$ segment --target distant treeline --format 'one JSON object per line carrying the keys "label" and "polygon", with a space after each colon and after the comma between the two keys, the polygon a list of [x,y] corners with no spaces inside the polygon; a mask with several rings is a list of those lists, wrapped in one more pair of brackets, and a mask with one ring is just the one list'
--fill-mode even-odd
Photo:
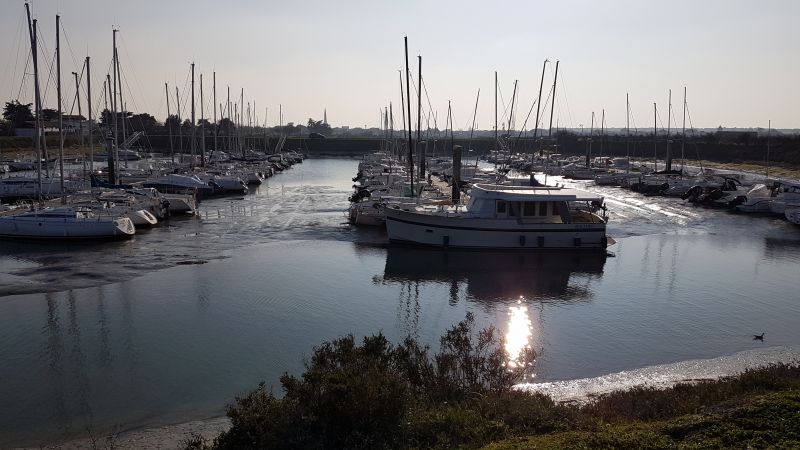
{"label": "distant treeline", "polygon": [[[705,160],[736,163],[753,162],[759,163],[767,161],[767,137],[745,134],[735,139],[711,133],[688,137],[683,145],[680,136],[671,138],[669,144],[663,134],[654,141],[652,136],[641,135],[633,136],[628,140],[625,136],[613,135],[602,137],[596,136],[590,141],[584,136],[566,131],[561,131],[551,138],[535,143],[531,138],[507,138],[508,146],[515,152],[528,153],[542,149],[547,153],[560,153],[566,155],[585,155],[591,144],[591,156],[626,157],[652,159],[656,154],[661,161],[665,159],[668,145],[676,162],[683,155],[687,161]],[[356,155],[375,151],[386,147],[387,141],[373,137],[352,137],[314,138],[291,136],[285,140],[284,148],[319,155]],[[465,161],[494,150],[492,138],[481,137],[470,140],[466,138],[427,140],[427,155],[448,156],[453,145],[462,145]],[[800,166],[800,136],[781,135],[769,137],[769,162]],[[190,135],[172,136],[161,134],[146,134],[137,144],[143,151],[164,153],[184,151],[189,152],[191,148]],[[279,140],[278,135],[250,135],[243,139],[245,148],[269,152],[274,151]],[[0,151],[6,154],[33,150],[33,139],[24,137],[0,137]],[[219,150],[236,153],[239,147],[235,141],[222,134],[217,139]],[[66,147],[74,147],[80,144],[80,136],[68,135],[66,139]],[[56,135],[49,132],[47,141],[48,149],[57,149],[58,141]],[[213,134],[208,133],[206,139],[206,150],[211,151],[214,147]],[[406,140],[398,139],[395,147],[405,154],[407,147]],[[100,149],[103,144],[99,137],[95,141],[96,148]],[[200,149],[199,135],[195,151]]]}

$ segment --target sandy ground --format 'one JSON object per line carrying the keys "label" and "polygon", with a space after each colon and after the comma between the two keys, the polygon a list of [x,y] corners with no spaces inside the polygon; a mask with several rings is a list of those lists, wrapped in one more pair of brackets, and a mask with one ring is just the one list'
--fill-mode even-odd
{"label": "sandy ground", "polygon": [[184,448],[184,440],[193,435],[200,435],[209,440],[230,427],[230,420],[226,417],[213,418],[170,425],[144,428],[127,431],[111,436],[97,436],[94,441],[90,437],[47,446],[42,448],[49,449],[62,449],[66,450],[83,449],[178,449]]}

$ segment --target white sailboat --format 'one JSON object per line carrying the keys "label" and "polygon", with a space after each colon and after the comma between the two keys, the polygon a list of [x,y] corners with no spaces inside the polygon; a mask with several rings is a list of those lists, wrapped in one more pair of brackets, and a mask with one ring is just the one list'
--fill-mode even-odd
{"label": "white sailboat", "polygon": [[34,210],[18,214],[0,217],[0,237],[18,239],[93,239],[116,238],[128,238],[134,236],[135,230],[132,220],[122,217],[104,217],[94,214],[90,208],[84,207],[61,207]]}

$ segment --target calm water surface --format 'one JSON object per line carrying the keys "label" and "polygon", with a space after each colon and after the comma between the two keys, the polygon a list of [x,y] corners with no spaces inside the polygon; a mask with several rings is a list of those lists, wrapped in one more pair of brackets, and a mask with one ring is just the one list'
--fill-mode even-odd
{"label": "calm water surface", "polygon": [[[495,325],[506,335],[511,354],[528,344],[540,353],[529,381],[552,387],[563,381],[613,375],[617,381],[661,376],[688,377],[695,366],[739,367],[740,360],[796,357],[800,338],[800,302],[795,278],[800,274],[800,229],[778,219],[742,216],[683,205],[680,200],[651,198],[613,188],[590,188],[606,195],[611,215],[608,232],[618,240],[611,256],[441,251],[388,247],[382,231],[353,229],[344,223],[344,212],[357,160],[311,159],[275,177],[246,197],[204,201],[201,219],[183,219],[137,235],[131,242],[61,247],[0,242],[0,446],[42,444],[85,434],[87,426],[99,432],[220,415],[224,404],[263,381],[279,390],[278,378],[285,370],[297,374],[315,344],[346,334],[367,335],[381,330],[394,340],[409,334],[434,345],[444,330],[472,311],[481,326]],[[766,331],[765,342],[752,341],[751,334]],[[717,357],[700,365],[677,362]],[[655,374],[652,368],[671,363],[677,364]]]}

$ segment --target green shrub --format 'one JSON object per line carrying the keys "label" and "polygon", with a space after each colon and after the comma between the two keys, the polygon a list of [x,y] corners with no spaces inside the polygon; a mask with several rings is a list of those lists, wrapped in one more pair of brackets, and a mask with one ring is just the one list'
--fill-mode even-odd
{"label": "green shrub", "polygon": [[492,327],[476,332],[473,314],[467,314],[466,318],[444,334],[438,351],[431,357],[429,348],[408,337],[399,345],[392,344],[381,334],[365,337],[359,345],[351,334],[316,347],[301,377],[285,374],[280,381],[284,396],[278,398],[262,384],[255,390],[237,399],[226,408],[232,424],[230,430],[220,435],[213,444],[216,448],[304,448],[313,449],[336,448],[395,448],[413,446],[459,445],[470,442],[484,442],[506,434],[506,425],[483,414],[484,410],[497,412],[490,403],[483,405],[481,398],[507,392],[520,374],[507,368],[507,358],[497,331]]}

